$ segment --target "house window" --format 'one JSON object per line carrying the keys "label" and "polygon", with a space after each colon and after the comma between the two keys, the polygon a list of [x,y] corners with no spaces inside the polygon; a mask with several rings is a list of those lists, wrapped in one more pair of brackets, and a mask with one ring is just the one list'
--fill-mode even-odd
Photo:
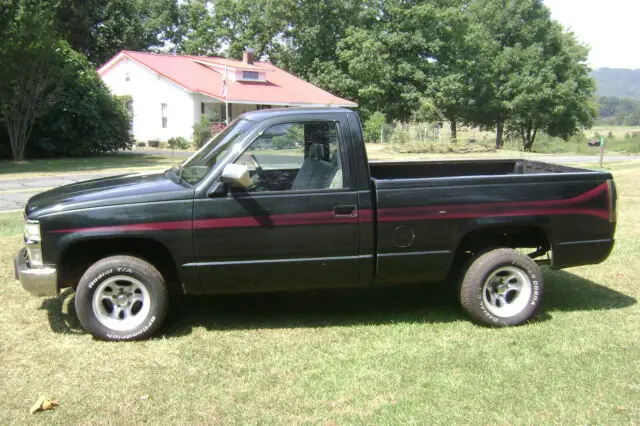
{"label": "house window", "polygon": [[125,77],[125,81],[129,82],[130,80],[130,73],[128,72],[126,72]]}
{"label": "house window", "polygon": [[201,102],[201,114],[203,114],[204,116],[205,112],[205,106],[204,102]]}
{"label": "house window", "polygon": [[243,71],[243,80],[259,80],[259,73],[255,71]]}
{"label": "house window", "polygon": [[161,112],[162,124],[162,128],[167,128],[168,126],[167,108],[167,104],[166,103],[162,103],[161,106]]}

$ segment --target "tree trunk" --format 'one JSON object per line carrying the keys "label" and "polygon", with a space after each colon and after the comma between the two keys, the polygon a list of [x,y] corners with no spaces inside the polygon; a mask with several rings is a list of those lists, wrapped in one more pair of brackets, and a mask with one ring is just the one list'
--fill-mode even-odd
{"label": "tree trunk", "polygon": [[503,141],[504,123],[502,120],[498,120],[496,124],[497,131],[496,136],[496,149],[501,150],[499,149],[503,149]]}
{"label": "tree trunk", "polygon": [[451,119],[450,121],[451,131],[451,142],[456,143],[457,141],[457,123],[455,119]]}
{"label": "tree trunk", "polygon": [[5,123],[9,136],[12,155],[14,162],[21,162],[25,159],[24,155],[29,136],[31,132],[32,124],[25,119],[20,119],[17,123],[9,119],[5,119]]}
{"label": "tree trunk", "polygon": [[532,148],[532,127],[531,123],[527,123],[526,130],[524,136],[524,149],[526,152],[530,152]]}

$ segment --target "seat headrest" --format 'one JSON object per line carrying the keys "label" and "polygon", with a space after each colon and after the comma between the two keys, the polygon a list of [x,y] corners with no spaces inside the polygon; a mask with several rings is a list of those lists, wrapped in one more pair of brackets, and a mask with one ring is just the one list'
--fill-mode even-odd
{"label": "seat headrest", "polygon": [[324,149],[322,145],[317,143],[313,143],[309,146],[308,157],[309,158],[311,158],[319,160],[323,160],[324,158]]}

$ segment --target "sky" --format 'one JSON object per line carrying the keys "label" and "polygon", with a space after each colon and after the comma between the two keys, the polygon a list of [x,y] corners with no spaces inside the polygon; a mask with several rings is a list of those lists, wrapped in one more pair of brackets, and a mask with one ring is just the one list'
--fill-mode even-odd
{"label": "sky", "polygon": [[558,21],[573,32],[580,41],[590,46],[589,64],[594,69],[606,67],[611,68],[623,68],[640,69],[640,0],[543,0],[551,11],[553,19]]}

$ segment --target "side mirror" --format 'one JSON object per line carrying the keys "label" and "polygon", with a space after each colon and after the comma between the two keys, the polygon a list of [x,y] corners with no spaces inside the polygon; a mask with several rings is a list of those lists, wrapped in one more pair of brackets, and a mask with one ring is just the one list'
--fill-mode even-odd
{"label": "side mirror", "polygon": [[240,188],[246,190],[251,186],[251,180],[247,166],[243,165],[235,164],[227,164],[224,168],[222,174],[223,182],[233,187]]}

